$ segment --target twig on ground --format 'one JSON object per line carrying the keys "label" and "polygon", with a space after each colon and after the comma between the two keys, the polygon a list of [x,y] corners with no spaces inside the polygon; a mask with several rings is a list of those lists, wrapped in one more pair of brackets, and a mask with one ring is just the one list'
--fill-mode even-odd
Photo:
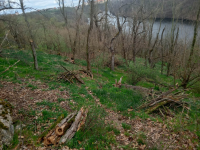
{"label": "twig on ground", "polygon": [[14,66],[19,62],[21,61],[19,59],[18,61],[14,63],[14,64],[10,66],[4,71],[0,73],[0,75],[1,75],[7,71],[12,67]]}

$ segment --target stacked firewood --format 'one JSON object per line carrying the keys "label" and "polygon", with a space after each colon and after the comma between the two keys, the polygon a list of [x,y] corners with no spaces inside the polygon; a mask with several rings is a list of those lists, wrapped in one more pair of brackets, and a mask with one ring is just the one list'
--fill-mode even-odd
{"label": "stacked firewood", "polygon": [[58,118],[58,120],[54,123],[57,125],[53,125],[43,133],[41,135],[39,139],[39,142],[43,142],[45,146],[52,145],[62,144],[69,140],[73,137],[75,133],[81,129],[85,123],[88,111],[88,109],[85,109],[85,111],[82,107],[78,113],[76,112],[69,114],[64,120],[62,116]]}

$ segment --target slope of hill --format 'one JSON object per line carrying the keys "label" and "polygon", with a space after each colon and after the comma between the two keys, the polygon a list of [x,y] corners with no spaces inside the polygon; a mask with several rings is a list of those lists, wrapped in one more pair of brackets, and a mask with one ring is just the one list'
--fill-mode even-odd
{"label": "slope of hill", "polygon": [[[142,0],[144,1],[137,0],[133,2],[132,0],[125,0],[127,1],[123,1],[123,5],[126,4],[130,4],[125,6],[121,8],[121,12],[126,15],[130,16],[136,13],[141,7],[139,6],[143,6],[144,9],[146,14],[151,14],[149,13],[154,12],[155,16],[158,18],[172,18],[179,19],[192,20],[196,20],[196,16],[198,11],[199,5],[200,5],[198,0],[175,0],[177,1],[171,0],[164,1],[158,0]],[[112,5],[110,6],[112,13],[116,13],[118,10],[122,5],[122,3],[117,1],[112,1]],[[114,4],[114,8],[113,6]]]}

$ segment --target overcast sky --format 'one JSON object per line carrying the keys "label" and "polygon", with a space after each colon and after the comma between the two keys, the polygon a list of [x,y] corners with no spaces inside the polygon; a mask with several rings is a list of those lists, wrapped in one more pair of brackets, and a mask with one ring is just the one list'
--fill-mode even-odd
{"label": "overcast sky", "polygon": [[[40,10],[41,9],[49,8],[58,7],[58,5],[57,0],[24,0],[24,4],[26,7],[30,7],[34,9]],[[76,6],[78,2],[78,0],[65,0],[65,5],[68,6]],[[26,12],[35,11],[33,10],[29,9],[31,10],[26,10]],[[12,0],[15,1],[19,3],[19,0]],[[16,10],[10,10],[13,12]],[[18,10],[20,14],[20,12],[22,11]]]}
{"label": "overcast sky", "polygon": [[[24,0],[25,5],[28,7],[32,7],[38,9],[50,8],[54,7],[58,7],[57,0]],[[68,6],[72,6],[77,4],[77,0],[65,0],[65,5]]]}

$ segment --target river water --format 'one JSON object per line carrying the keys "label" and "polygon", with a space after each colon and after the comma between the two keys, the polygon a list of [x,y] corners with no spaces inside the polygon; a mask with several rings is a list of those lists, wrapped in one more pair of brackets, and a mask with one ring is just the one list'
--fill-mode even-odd
{"label": "river water", "polygon": [[[175,31],[175,37],[177,32],[178,27],[179,29],[179,34],[178,38],[179,42],[180,40],[184,42],[191,42],[192,38],[193,40],[194,30],[194,23],[196,23],[191,21],[175,20],[174,22],[170,19],[163,19],[161,22],[161,28],[160,25],[160,20],[157,19],[154,23],[153,25],[153,29],[152,36],[155,38],[157,35],[158,31],[159,32],[159,36],[160,38],[161,36],[162,31],[165,27],[164,37],[168,36],[169,38],[171,35],[173,26],[175,26],[176,30]],[[132,19],[127,19],[127,22],[124,24],[123,29],[127,32],[131,32],[132,25],[131,20]],[[109,22],[117,27],[117,24],[116,17],[109,13]],[[151,24],[152,24],[152,20],[146,20],[146,24],[147,26]],[[143,25],[141,24],[139,33],[140,32],[142,31],[143,27],[142,27]],[[120,21],[122,25],[123,19],[124,18],[120,18]],[[198,28],[198,35],[200,35],[200,28]],[[160,33],[159,31],[159,27],[160,29]]]}

